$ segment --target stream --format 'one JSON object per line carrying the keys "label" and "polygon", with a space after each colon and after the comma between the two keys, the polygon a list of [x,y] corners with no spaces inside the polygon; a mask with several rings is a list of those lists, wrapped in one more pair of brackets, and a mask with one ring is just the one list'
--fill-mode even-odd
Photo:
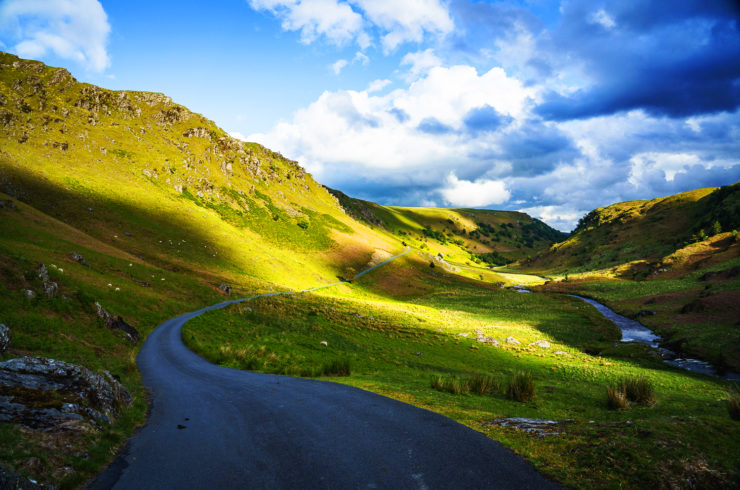
{"label": "stream", "polygon": [[666,363],[690,371],[720,377],[730,380],[740,380],[740,373],[728,372],[721,374],[717,373],[715,367],[705,361],[680,356],[672,350],[659,346],[662,338],[637,321],[618,314],[604,305],[590,298],[569,294],[569,296],[577,298],[592,305],[608,319],[617,325],[622,333],[621,342],[639,342],[648,345],[656,350]]}
{"label": "stream", "polygon": [[[720,377],[730,380],[740,380],[740,373],[728,372],[719,375],[713,365],[701,360],[683,357],[671,350],[660,346],[661,337],[639,322],[618,314],[604,305],[592,299],[576,295],[570,294],[567,295],[579,299],[593,306],[603,315],[618,326],[622,333],[621,342],[637,342],[645,344],[656,350],[666,363],[690,371]],[[514,291],[525,293],[531,293],[531,291],[521,286],[513,286]]]}

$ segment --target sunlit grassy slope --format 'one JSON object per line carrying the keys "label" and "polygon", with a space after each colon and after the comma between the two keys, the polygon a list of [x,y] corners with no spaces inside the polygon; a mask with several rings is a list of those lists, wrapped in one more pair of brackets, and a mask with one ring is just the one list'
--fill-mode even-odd
{"label": "sunlit grassy slope", "polygon": [[540,221],[520,212],[477,209],[460,209],[420,208],[387,206],[352,198],[338,191],[331,190],[350,215],[384,233],[392,235],[433,255],[440,254],[448,262],[457,266],[463,265],[488,268],[519,260],[524,260],[548,249],[551,245],[564,239],[567,235],[552,228]]}
{"label": "sunlit grassy slope", "polygon": [[553,273],[593,271],[628,265],[620,269],[620,275],[642,276],[664,267],[659,263],[662,259],[689,244],[698,242],[722,232],[728,232],[740,228],[740,183],[720,188],[704,188],[647,201],[628,201],[593,210],[581,219],[571,236],[530,260],[521,260],[520,270]]}
{"label": "sunlit grassy slope", "polygon": [[[415,251],[359,279],[316,295],[292,296],[204,317],[204,323],[188,325],[189,343],[219,363],[291,374],[316,373],[327,360],[349,359],[355,370],[347,382],[447,414],[510,445],[551,476],[574,486],[605,484],[641,486],[669,474],[670,481],[733,482],[737,474],[737,428],[724,412],[725,383],[674,372],[640,349],[613,347],[617,332],[589,307],[560,296],[522,295],[493,285],[539,282],[540,278],[491,270],[491,266],[532,257],[564,236],[522,213],[385,207],[330,194],[297,164],[257,144],[233,140],[210,121],[156,93],[110,91],[75,81],[67,71],[0,53],[0,285],[0,322],[11,328],[12,344],[2,359],[24,355],[47,356],[113,372],[132,391],[136,403],[101,433],[47,434],[0,422],[0,466],[72,488],[95,473],[145,418],[146,398],[135,363],[137,349],[119,332],[104,329],[95,314],[95,300],[146,335],[165,318],[226,299],[221,283],[232,286],[232,297],[274,290],[294,290],[347,279],[411,245]],[[455,398],[429,389],[429,376],[490,372],[503,379],[519,368],[534,373],[540,395],[535,403],[508,402],[501,396]],[[620,376],[644,371],[657,383],[658,408],[616,413],[602,409],[605,385]],[[506,429],[481,427],[478,423],[503,414],[576,418],[572,437],[540,439]],[[614,460],[592,470],[605,443],[631,458],[631,465],[620,469]],[[524,345],[495,348],[472,341],[476,329],[496,338],[517,337]],[[37,271],[42,262],[61,289],[55,298],[45,298]],[[643,472],[638,460],[651,456],[655,441],[663,449]],[[551,349],[528,346],[531,341],[547,339]],[[36,298],[26,299],[24,290],[36,291]],[[329,349],[321,351],[319,341],[328,339]],[[612,357],[594,357],[584,352],[601,352]],[[73,251],[86,259],[84,264],[74,259]]]}

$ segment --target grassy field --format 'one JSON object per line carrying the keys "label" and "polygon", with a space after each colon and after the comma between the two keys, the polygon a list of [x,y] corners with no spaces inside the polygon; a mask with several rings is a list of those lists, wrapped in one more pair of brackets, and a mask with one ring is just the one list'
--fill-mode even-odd
{"label": "grassy field", "polygon": [[[592,308],[574,299],[554,294],[523,294],[496,288],[483,288],[446,277],[426,276],[423,281],[434,282],[434,288],[419,296],[396,301],[376,289],[378,282],[337,291],[259,299],[202,315],[186,324],[183,335],[187,345],[211,361],[229,367],[298,376],[323,376],[442,413],[500,441],[532,462],[537,469],[568,486],[580,488],[659,487],[684,486],[688,479],[700,487],[737,485],[739,473],[740,426],[730,419],[724,400],[731,386],[724,382],[672,369],[638,346],[613,347],[619,331]],[[623,411],[607,408],[607,388],[626,378],[646,377],[652,385],[657,402],[652,406],[635,405]],[[486,423],[501,417],[527,417],[565,420],[561,434],[542,437]],[[526,402],[511,401],[506,395],[511,377],[520,370],[532,374],[537,398]],[[482,376],[490,376],[492,391],[485,394],[454,394],[432,388],[433,379],[463,386]],[[349,376],[334,376],[332,366],[351,366]],[[610,348],[609,356],[593,356],[583,352]],[[477,341],[477,335],[497,339],[497,346]],[[529,344],[542,340],[550,342],[549,349]],[[507,337],[515,337],[521,344],[507,344]],[[396,265],[397,271],[410,265]]]}

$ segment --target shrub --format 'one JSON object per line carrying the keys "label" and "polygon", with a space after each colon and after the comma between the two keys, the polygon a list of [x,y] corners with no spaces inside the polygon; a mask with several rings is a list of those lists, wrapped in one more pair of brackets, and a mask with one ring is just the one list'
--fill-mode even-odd
{"label": "shrub", "polygon": [[350,361],[345,359],[346,360],[335,360],[329,363],[325,364],[322,369],[322,374],[326,376],[349,376],[351,372]]}
{"label": "shrub", "polygon": [[536,398],[536,389],[532,375],[528,372],[520,371],[515,373],[509,383],[507,396],[511,399],[522,402],[532,400]]}
{"label": "shrub", "polygon": [[607,387],[607,404],[610,409],[624,409],[628,408],[629,404],[626,395],[619,385],[615,387]]}

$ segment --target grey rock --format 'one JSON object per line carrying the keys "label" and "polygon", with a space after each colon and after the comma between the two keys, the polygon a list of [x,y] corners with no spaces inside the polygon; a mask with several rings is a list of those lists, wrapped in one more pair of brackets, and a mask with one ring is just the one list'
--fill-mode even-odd
{"label": "grey rock", "polygon": [[232,294],[231,293],[231,288],[229,285],[222,283],[218,285],[219,289],[223,291],[228,295]]}
{"label": "grey rock", "polygon": [[9,200],[0,200],[0,209],[7,208],[12,210],[16,210],[18,209],[16,205],[13,200],[7,199]]}
{"label": "grey rock", "polygon": [[10,332],[8,327],[4,324],[0,324],[0,353],[5,352],[10,344]]}
{"label": "grey rock", "polygon": [[70,258],[75,261],[84,266],[88,266],[84,257],[80,254],[74,251],[70,253]]}
{"label": "grey rock", "polygon": [[556,435],[562,434],[558,429],[561,424],[573,423],[573,419],[567,419],[559,421],[554,420],[526,418],[513,417],[511,418],[505,418],[497,419],[480,424],[484,426],[497,426],[510,428],[532,434],[541,437]]}
{"label": "grey rock", "polygon": [[132,326],[125,322],[121,316],[114,315],[105,310],[100,303],[95,301],[96,312],[99,318],[101,318],[106,328],[113,330],[120,330],[124,332],[131,343],[136,344],[140,338],[139,332]]}
{"label": "grey rock", "polygon": [[642,310],[638,312],[636,316],[639,318],[646,316],[650,316],[658,314],[657,313],[657,312],[653,310]]}
{"label": "grey rock", "polygon": [[518,345],[521,343],[517,339],[512,336],[510,336],[503,340],[506,342],[513,345]]}
{"label": "grey rock", "polygon": [[35,291],[26,289],[27,290],[22,290],[24,296],[28,299],[33,299],[36,297],[36,293]]}
{"label": "grey rock", "polygon": [[551,345],[548,341],[544,340],[540,340],[529,344],[531,346],[535,346],[543,348],[549,348],[552,346]]}
{"label": "grey rock", "polygon": [[[120,407],[131,405],[132,399],[127,390],[107,371],[97,374],[82,366],[47,358],[22,357],[13,359],[0,363],[0,420],[17,423],[35,429],[52,429],[57,430],[75,428],[78,422],[88,420],[98,423],[106,423],[119,414]],[[37,400],[42,396],[41,392],[53,392],[48,399],[52,401],[39,406]]]}
{"label": "grey rock", "polygon": [[49,281],[44,283],[44,292],[47,298],[51,299],[52,298],[56,297],[57,293],[58,295],[59,289],[57,283],[52,281]]}
{"label": "grey rock", "polygon": [[0,467],[0,489],[25,490],[56,490],[60,487],[56,485],[39,483],[31,480],[18,474],[12,473]]}

